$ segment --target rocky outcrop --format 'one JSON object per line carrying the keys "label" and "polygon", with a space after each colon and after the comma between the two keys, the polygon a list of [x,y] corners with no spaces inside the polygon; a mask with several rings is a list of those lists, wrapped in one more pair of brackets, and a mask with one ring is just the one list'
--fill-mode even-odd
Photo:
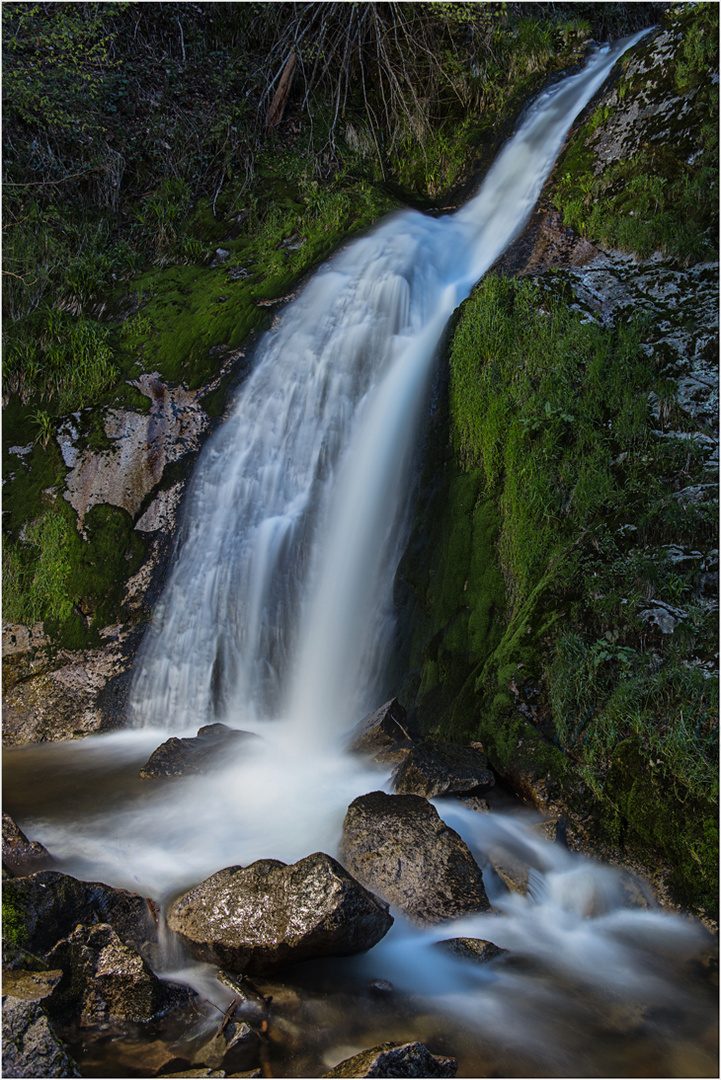
{"label": "rocky outcrop", "polygon": [[375,792],[355,799],[347,811],[338,857],[355,877],[418,925],[429,925],[489,908],[481,870],[458,834],[444,823],[433,806],[417,795],[387,795],[382,792]]}
{"label": "rocky outcrop", "polygon": [[59,942],[48,954],[48,963],[65,973],[52,997],[53,1011],[66,1022],[71,1021],[81,1027],[117,1026],[128,1023],[148,1023],[172,1009],[188,1004],[189,990],[158,979],[136,950],[123,943],[113,928],[104,922],[91,926],[78,925],[70,936]]}
{"label": "rocky outcrop", "polygon": [[495,784],[495,777],[484,754],[476,749],[451,743],[433,743],[425,742],[412,747],[406,757],[393,773],[393,790],[400,794],[415,794],[430,799],[437,796],[456,793],[466,793],[477,787],[486,787]]}
{"label": "rocky outcrop", "polygon": [[52,856],[42,844],[36,841],[30,841],[9,815],[3,811],[2,820],[2,866],[14,876],[22,876],[48,867],[53,861]]}
{"label": "rocky outcrop", "polygon": [[368,950],[382,938],[393,923],[385,904],[356,882],[333,858],[318,852],[290,866],[276,860],[260,860],[247,867],[231,867],[217,873],[176,900],[168,910],[168,928],[178,933],[194,957],[235,972],[266,973],[297,961],[324,956],[344,956]]}
{"label": "rocky outcrop", "polygon": [[2,999],[2,1075],[7,1078],[24,1077],[78,1077],[82,1075],[63,1044],[51,1028],[47,1016],[40,1003],[5,994]]}
{"label": "rocky outcrop", "polygon": [[57,943],[72,934],[77,925],[110,924],[122,942],[142,954],[149,954],[149,949],[157,940],[157,926],[148,902],[139,895],[98,883],[87,883],[56,871],[43,871],[27,876],[6,880],[3,885],[4,912],[11,917],[13,929],[12,940],[36,957],[46,957]]}
{"label": "rocky outcrop", "polygon": [[65,497],[77,512],[80,529],[85,515],[94,504],[105,503],[121,507],[135,517],[146,497],[159,482],[167,465],[199,447],[201,436],[210,421],[199,403],[200,393],[187,392],[183,387],[172,388],[162,383],[158,371],[141,375],[132,385],[151,400],[151,405],[148,415],[126,410],[108,410],[104,422],[105,433],[114,445],[111,452],[78,451],[74,446],[72,429],[61,432],[59,439],[65,462],[72,468],[66,479],[67,489]]}
{"label": "rocky outcrop", "polygon": [[455,1059],[433,1055],[420,1041],[406,1044],[386,1043],[360,1053],[342,1062],[323,1076],[327,1077],[454,1077],[457,1073],[457,1063]]}
{"label": "rocky outcrop", "polygon": [[[4,680],[3,711],[3,745],[10,746],[39,742],[78,738],[119,727],[123,724],[132,662],[140,637],[137,630],[116,625],[104,629],[100,635],[107,641],[101,648],[73,651],[59,650],[52,662],[28,640],[26,653],[12,652],[8,671],[8,661],[3,660],[3,673],[10,676]],[[20,634],[17,650],[25,645],[25,638]]]}
{"label": "rocky outcrop", "polygon": [[252,733],[229,728],[220,722],[199,728],[196,738],[171,738],[164,743],[153,753],[140,772],[141,778],[147,779],[152,778],[202,774],[217,764],[223,755],[236,749],[244,743],[251,745],[260,741],[260,737]]}

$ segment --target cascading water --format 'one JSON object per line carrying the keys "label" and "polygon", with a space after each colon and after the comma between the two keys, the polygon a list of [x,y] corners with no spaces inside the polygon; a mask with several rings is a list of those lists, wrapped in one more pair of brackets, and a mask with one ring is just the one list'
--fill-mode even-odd
{"label": "cascading water", "polygon": [[185,511],[181,549],[138,666],[131,706],[139,724],[174,728],[195,727],[209,719],[293,716],[300,739],[333,737],[374,702],[391,624],[389,601],[398,556],[409,458],[435,351],[449,315],[525,224],[575,116],[603,82],[629,41],[599,50],[584,70],[543,93],[490,171],[478,195],[456,215],[435,219],[407,210],[347,248],[321,269],[264,340],[234,412],[203,452]]}
{"label": "cascading water", "polygon": [[[492,168],[477,196],[455,215],[437,219],[404,211],[344,250],[320,270],[265,337],[234,409],[202,453],[185,507],[178,556],[138,663],[132,698],[135,730],[16,754],[9,801],[68,873],[166,898],[224,866],[272,857],[292,862],[316,850],[335,852],[346,807],[355,796],[388,785],[388,776],[343,754],[342,740],[353,720],[377,703],[392,629],[391,586],[404,539],[410,461],[440,336],[450,314],[526,222],[572,122],[634,38],[597,51],[584,69],[542,94]],[[702,939],[694,923],[627,903],[620,874],[542,841],[526,818],[498,814],[486,817],[440,800],[438,810],[467,841],[483,868],[496,911],[435,932],[414,930],[399,918],[387,938],[365,957],[337,962],[337,986],[383,976],[412,996],[425,989],[415,1014],[453,1015],[454,1047],[472,1071],[491,1044],[517,1048],[495,1075],[516,1075],[533,1059],[537,1075],[628,1075],[627,1053],[644,1056],[633,1075],[690,1075],[678,1061],[666,1074],[662,1068],[690,1039],[701,1045],[713,1020],[708,1001],[684,974]],[[212,718],[263,736],[208,777],[184,777],[158,788],[137,780],[138,766],[167,734],[193,731]],[[513,955],[515,965],[475,967],[438,951],[435,939],[463,935],[490,938]],[[527,897],[493,895],[490,849],[527,854],[532,878]],[[378,1039],[424,1035],[406,1007],[404,1019],[373,1020]],[[184,976],[223,1005],[225,991],[196,966]],[[352,999],[345,1038],[350,1052],[370,1043],[350,1015],[364,1010]],[[626,1042],[616,1014],[638,1013],[634,1037]],[[57,784],[39,810],[39,792],[51,774]],[[329,1026],[312,1013],[308,1031]],[[317,1051],[339,1061],[343,1047]]]}

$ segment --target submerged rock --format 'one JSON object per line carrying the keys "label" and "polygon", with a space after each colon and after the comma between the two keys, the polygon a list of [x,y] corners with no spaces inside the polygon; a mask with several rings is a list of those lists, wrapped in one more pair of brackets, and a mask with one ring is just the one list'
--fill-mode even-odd
{"label": "submerged rock", "polygon": [[259,860],[246,868],[235,866],[222,870],[183,895],[170,906],[167,919],[169,928],[180,935],[194,957],[234,972],[267,973],[287,964],[316,957],[350,955],[367,950],[383,937],[393,922],[385,904],[360,885],[335,859],[317,852],[290,866],[276,860]]}
{"label": "submerged rock", "polygon": [[2,821],[2,864],[13,876],[22,876],[46,868],[53,863],[53,858],[44,846],[36,841],[30,841],[9,815],[3,812]]}
{"label": "submerged rock", "polygon": [[124,943],[143,954],[157,938],[157,927],[147,901],[139,895],[98,883],[87,883],[56,871],[42,871],[31,875],[7,880],[3,884],[4,911],[11,917],[13,928],[13,941],[24,950],[37,957],[46,956],[59,941],[69,936],[78,924],[89,925],[98,922],[110,924]]}
{"label": "submerged rock", "polygon": [[212,1069],[221,1069],[232,1073],[257,1066],[262,1043],[260,1035],[246,1022],[231,1020],[228,1024],[223,1024],[218,1032],[196,1053],[194,1060],[197,1064]]}
{"label": "submerged rock", "polygon": [[340,1063],[327,1073],[323,1077],[347,1077],[352,1078],[375,1077],[455,1077],[457,1072],[457,1060],[434,1055],[419,1041],[405,1044],[385,1043],[360,1053]]}
{"label": "submerged rock", "polygon": [[349,808],[344,823],[339,855],[345,866],[364,884],[420,925],[429,925],[490,908],[481,871],[459,835],[444,823],[433,806],[418,795],[387,795],[381,791],[356,798]]}
{"label": "submerged rock", "polygon": [[48,956],[48,962],[64,971],[64,977],[53,996],[53,1008],[64,1021],[72,1021],[84,1028],[129,1021],[143,1023],[156,1019],[173,1008],[188,1003],[189,990],[161,980],[154,974],[138,952],[124,944],[110,925],[102,923],[91,926],[77,926],[73,933],[57,944]]}
{"label": "submerged rock", "polygon": [[437,942],[436,947],[461,959],[467,959],[477,963],[484,964],[508,951],[487,940],[467,937],[458,937]]}
{"label": "submerged rock", "polygon": [[140,776],[145,779],[152,778],[203,774],[215,765],[228,751],[244,742],[251,743],[259,741],[259,736],[249,732],[229,728],[220,722],[200,728],[196,737],[180,738],[172,737],[155,750],[140,772]]}
{"label": "submerged rock", "polygon": [[37,1001],[30,1001],[10,995],[4,995],[2,999],[2,1075],[7,1078],[24,1077],[78,1077],[82,1076],[64,1045],[53,1031],[43,1008]]}
{"label": "submerged rock", "polygon": [[424,743],[413,746],[403,762],[393,772],[393,787],[395,792],[401,794],[416,794],[429,799],[440,795],[467,792],[477,787],[494,785],[496,779],[489,767],[487,757],[478,750],[452,743]]}

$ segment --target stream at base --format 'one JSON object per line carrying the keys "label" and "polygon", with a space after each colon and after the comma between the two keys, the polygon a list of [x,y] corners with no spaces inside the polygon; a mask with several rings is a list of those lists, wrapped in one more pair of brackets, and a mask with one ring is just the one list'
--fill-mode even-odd
{"label": "stream at base", "polygon": [[[496,805],[490,788],[491,813],[478,813],[454,798],[433,800],[443,819],[463,837],[482,869],[493,911],[422,931],[399,916],[385,938],[369,953],[353,958],[305,962],[270,980],[253,979],[260,992],[273,996],[271,1038],[267,1048],[268,1076],[316,1077],[359,1050],[388,1041],[423,1041],[433,1052],[459,1058],[459,1077],[717,1076],[717,987],[713,976],[714,938],[694,920],[660,910],[643,882],[620,870],[588,859],[544,838],[540,816],[505,796]],[[267,746],[207,776],[140,781],[139,769],[166,732],[134,730],[76,742],[11,750],[5,753],[4,796],[7,810],[54,853],[58,869],[85,880],[98,880],[166,901],[223,866],[246,864],[268,853],[290,863],[318,849],[335,854],[347,806],[357,794],[390,789],[388,773],[334,751],[287,754],[283,724],[258,724]],[[207,1003],[194,1020],[193,1036],[216,1027],[232,994],[215,979],[215,970],[168,951],[159,974],[192,985]],[[447,955],[436,943],[452,937],[483,938],[508,951],[485,965]],[[88,1076],[118,1076],[115,1043],[99,1043],[84,1050],[83,1069]],[[493,871],[489,858],[520,861],[531,867],[526,895],[508,890]],[[189,1031],[160,1032],[186,1050]]]}
{"label": "stream at base", "polygon": [[[343,748],[352,725],[386,696],[385,673],[394,631],[393,580],[408,531],[415,444],[446,319],[525,224],[573,121],[637,37],[598,50],[582,70],[543,92],[500,155],[476,196],[458,213],[437,219],[404,211],[346,248],[318,272],[262,341],[232,413],[204,447],[186,499],[177,558],[136,665],[129,730],[75,742],[14,749],[4,754],[4,807],[27,833],[47,846],[62,872],[137,892],[163,903],[222,868],[269,857],[291,863],[319,850],[335,856],[347,807],[356,796],[391,788],[389,771],[349,756]],[[466,841],[483,871],[493,912],[419,931],[397,914],[388,936],[363,957],[302,963],[272,983],[256,981],[275,1001],[267,1053],[267,1075],[316,1076],[357,1051],[382,1042],[420,1039],[434,1052],[459,1058],[459,1076],[716,1076],[716,996],[708,958],[713,938],[693,920],[661,911],[641,882],[544,839],[537,816],[509,800],[484,815],[448,798],[435,803],[440,814]],[[216,720],[258,735],[207,775],[141,781],[138,771],[158,744]],[[213,1026],[231,996],[207,966],[190,962],[167,940],[157,973],[192,985],[206,1002],[195,1026]],[[484,966],[446,954],[437,943],[451,937],[486,938],[505,951]],[[492,851],[530,865],[528,893],[507,892],[490,865]],[[82,1058],[86,1075],[113,1076],[112,1046]]]}

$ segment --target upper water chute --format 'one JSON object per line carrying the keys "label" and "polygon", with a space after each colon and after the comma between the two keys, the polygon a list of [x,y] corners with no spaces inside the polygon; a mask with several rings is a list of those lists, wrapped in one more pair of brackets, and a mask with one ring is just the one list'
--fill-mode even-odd
{"label": "upper water chute", "polygon": [[449,315],[524,226],[575,117],[605,80],[617,58],[642,34],[596,51],[583,70],[544,92],[532,105],[516,135],[505,146],[476,196],[456,214],[437,219],[405,210],[349,246],[318,271],[297,300],[286,307],[276,327],[265,335],[233,412],[208,443],[198,463],[185,505],[180,549],[136,666],[131,706],[137,723],[182,730],[216,719],[246,722],[280,714],[294,716],[300,739],[329,739],[374,702],[392,627],[391,591],[402,543],[409,461],[435,352]]}

